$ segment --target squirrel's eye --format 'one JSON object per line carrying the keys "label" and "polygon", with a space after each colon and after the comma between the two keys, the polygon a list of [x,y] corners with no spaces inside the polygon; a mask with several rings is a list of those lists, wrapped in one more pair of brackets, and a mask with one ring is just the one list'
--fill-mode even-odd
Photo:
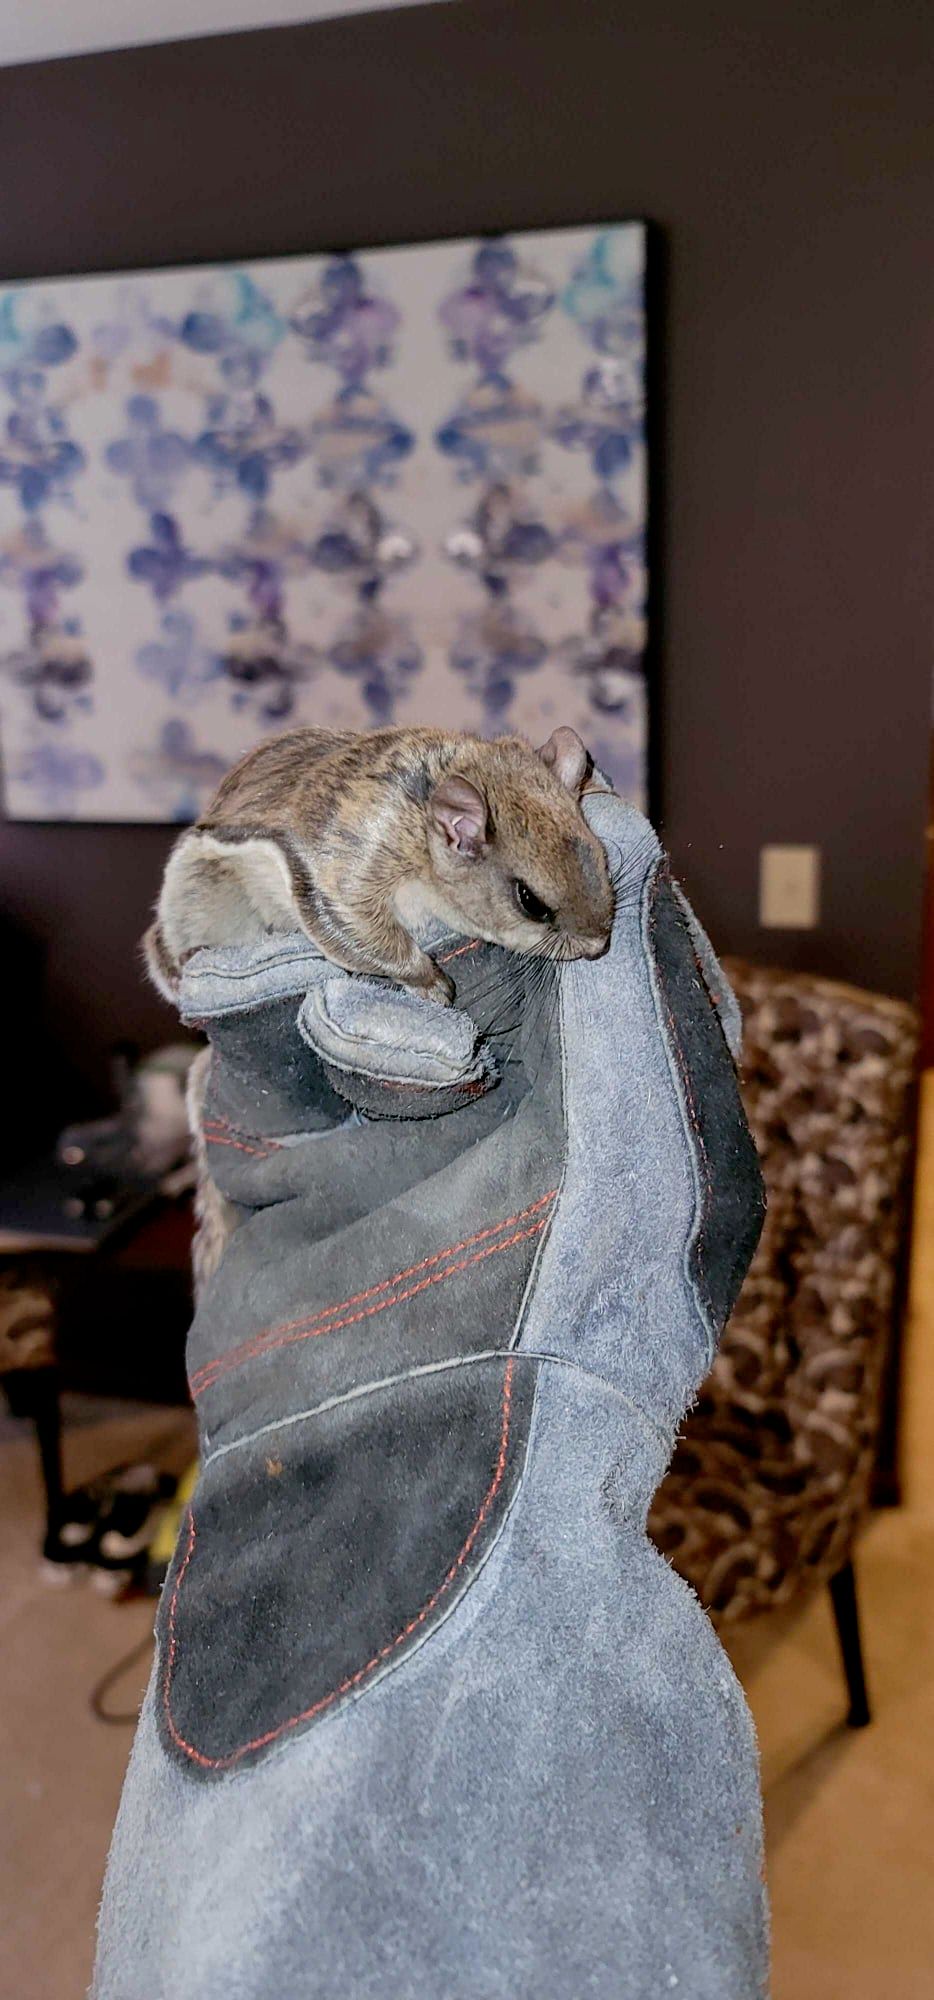
{"label": "squirrel's eye", "polygon": [[514,885],[515,898],[520,911],[532,921],[543,924],[554,921],[554,911],[541,900],[523,880],[516,879]]}

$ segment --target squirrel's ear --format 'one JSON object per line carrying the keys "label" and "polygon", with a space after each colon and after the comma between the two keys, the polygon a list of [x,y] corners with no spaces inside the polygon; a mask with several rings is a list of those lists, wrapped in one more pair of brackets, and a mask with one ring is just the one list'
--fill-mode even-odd
{"label": "squirrel's ear", "polygon": [[578,798],[593,769],[592,758],[577,733],[567,725],[555,729],[545,744],[539,749],[538,754],[545,765],[552,770],[562,785]]}
{"label": "squirrel's ear", "polygon": [[487,848],[488,834],[487,807],[483,796],[471,782],[456,774],[449,774],[440,780],[429,796],[427,806],[429,825],[443,837],[448,847],[466,859],[474,860],[482,857]]}
{"label": "squirrel's ear", "polygon": [[296,898],[292,866],[275,830],[226,826],[204,829],[195,826],[183,835],[169,856],[157,906],[156,920],[142,942],[150,977],[166,997],[174,998],[184,961],[200,948],[254,942],[271,930],[304,929]]}

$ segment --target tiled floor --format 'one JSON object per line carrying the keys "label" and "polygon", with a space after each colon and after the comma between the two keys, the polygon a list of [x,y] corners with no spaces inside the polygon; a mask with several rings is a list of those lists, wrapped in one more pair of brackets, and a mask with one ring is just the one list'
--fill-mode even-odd
{"label": "tiled floor", "polygon": [[[934,1983],[934,1468],[928,1442],[934,1423],[934,1071],[927,1083],[904,1425],[905,1508],[876,1517],[862,1544],[858,1566],[875,1721],[858,1734],[842,1726],[845,1700],[828,1603],[820,1598],[794,1619],[774,1619],[740,1632],[730,1646],[756,1715],[762,1752],[774,1942],[774,2000],[929,2000]],[[90,1964],[97,1893],[131,1733],[129,1726],[105,1727],[88,1711],[88,1693],[95,1680],[151,1627],[152,1607],[143,1603],[115,1606],[85,1588],[49,1593],[36,1579],[34,1543],[38,1498],[30,1443],[23,1437],[0,1442],[0,1925],[3,1940],[1,1986],[18,2000],[83,2000]],[[109,1463],[154,1451],[179,1468],[187,1458],[190,1434],[178,1412],[152,1411],[105,1417],[68,1433],[68,1477],[76,1482]],[[113,1692],[113,1703],[130,1710],[139,1699],[146,1673],[143,1662]]]}

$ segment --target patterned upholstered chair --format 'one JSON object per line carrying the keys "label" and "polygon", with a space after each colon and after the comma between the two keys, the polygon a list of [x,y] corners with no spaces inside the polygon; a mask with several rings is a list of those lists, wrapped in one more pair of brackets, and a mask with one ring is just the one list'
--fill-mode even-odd
{"label": "patterned upholstered chair", "polygon": [[882,1382],[908,1210],[918,1020],[907,1005],[825,980],[726,962],[745,1019],[743,1094],[764,1169],[770,1205],[761,1242],[714,1365],[689,1418],[649,1518],[651,1535],[721,1625],[788,1601],[804,1587],[826,1582],[831,1589],[849,1688],[851,1725],[869,1721],[861,1658],[852,1554],[855,1535],[869,1502],[880,1416]]}

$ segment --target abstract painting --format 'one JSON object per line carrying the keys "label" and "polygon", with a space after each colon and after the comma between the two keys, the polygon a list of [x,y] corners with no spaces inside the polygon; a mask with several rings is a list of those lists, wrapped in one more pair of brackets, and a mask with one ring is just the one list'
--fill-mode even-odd
{"label": "abstract painting", "polygon": [[12,818],[186,821],[196,816],[227,767],[266,734],[305,723],[344,728],[416,723],[543,739],[559,721],[575,725],[626,798],[646,803],[646,657],[645,228],[632,222],[396,249],[22,284],[0,292],[0,696],[5,810]]}

